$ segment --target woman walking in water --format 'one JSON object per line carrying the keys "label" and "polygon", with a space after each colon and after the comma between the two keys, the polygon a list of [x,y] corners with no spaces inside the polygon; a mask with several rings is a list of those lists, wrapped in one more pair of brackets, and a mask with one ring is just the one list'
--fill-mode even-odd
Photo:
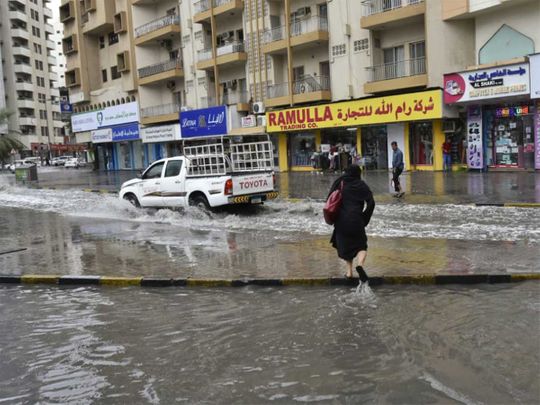
{"label": "woman walking in water", "polygon": [[373,213],[375,205],[372,193],[367,184],[361,180],[361,170],[358,165],[354,164],[347,168],[343,176],[339,177],[333,184],[330,190],[329,195],[337,189],[342,187],[342,203],[334,225],[334,230],[330,241],[341,259],[345,260],[347,264],[347,269],[346,278],[353,278],[353,264],[355,257],[357,261],[356,270],[362,283],[368,281],[368,277],[363,268],[365,260],[367,256],[367,237],[365,229],[369,222]]}

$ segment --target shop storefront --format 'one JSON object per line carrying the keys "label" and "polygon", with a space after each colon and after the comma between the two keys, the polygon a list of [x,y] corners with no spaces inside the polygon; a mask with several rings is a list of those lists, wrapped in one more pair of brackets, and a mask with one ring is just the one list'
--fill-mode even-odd
{"label": "shop storefront", "polygon": [[540,53],[529,56],[530,70],[530,96],[535,104],[536,112],[534,118],[535,152],[534,155],[535,169],[540,171]]}
{"label": "shop storefront", "polygon": [[90,131],[92,144],[96,150],[96,158],[99,170],[131,170],[143,168],[145,155],[139,132],[139,114],[137,102],[132,102],[85,113],[73,114],[71,119],[73,132],[78,133]]}
{"label": "shop storefront", "polygon": [[181,139],[180,124],[169,124],[171,125],[153,126],[146,127],[140,129],[140,133],[143,146],[145,159],[143,164],[146,166],[157,160],[168,157],[180,155],[181,151]]}
{"label": "shop storefront", "polygon": [[353,162],[357,162],[369,170],[388,170],[392,160],[391,142],[395,140],[404,152],[407,170],[413,169],[442,170],[442,145],[444,138],[442,127],[442,90],[431,90],[422,92],[321,105],[296,108],[266,113],[267,131],[279,137],[280,160],[279,165],[281,171],[297,171],[327,169],[341,171]]}
{"label": "shop storefront", "polygon": [[530,169],[535,168],[535,152],[539,146],[535,136],[535,118],[538,114],[537,106],[530,96],[530,70],[528,62],[486,69],[444,75],[444,103],[463,105],[467,111],[467,129],[466,148],[467,164],[470,169],[497,169],[501,168]]}

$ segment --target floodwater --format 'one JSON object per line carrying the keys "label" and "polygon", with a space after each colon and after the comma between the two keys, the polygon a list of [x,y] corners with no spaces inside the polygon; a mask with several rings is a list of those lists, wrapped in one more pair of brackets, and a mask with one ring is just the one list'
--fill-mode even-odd
{"label": "floodwater", "polygon": [[522,284],[469,287],[402,286],[377,288],[371,297],[361,300],[349,288],[284,288],[196,289],[80,288],[9,286],[0,287],[0,318],[3,322],[0,343],[0,403],[163,403],[325,403],[536,404],[540,396],[540,345],[537,338],[540,332],[540,283],[528,282]]}
{"label": "floodwater", "polygon": [[[243,277],[322,277],[343,275],[343,265],[328,242],[332,228],[325,224],[321,215],[323,204],[315,201],[295,202],[278,201],[244,211],[224,211],[208,215],[196,209],[185,211],[137,209],[113,195],[89,193],[75,190],[38,190],[0,184],[0,251],[24,248],[28,250],[16,254],[0,255],[1,273],[18,274],[28,273],[232,278]],[[527,272],[540,271],[537,253],[540,246],[540,210],[523,208],[495,207],[476,207],[472,205],[395,204],[378,204],[368,229],[370,247],[367,268],[369,274],[468,273]]]}

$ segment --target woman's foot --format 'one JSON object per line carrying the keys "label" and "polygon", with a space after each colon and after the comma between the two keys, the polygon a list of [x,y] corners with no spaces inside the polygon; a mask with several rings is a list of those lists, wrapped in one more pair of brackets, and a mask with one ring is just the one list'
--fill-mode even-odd
{"label": "woman's foot", "polygon": [[358,266],[357,265],[356,270],[358,273],[360,281],[363,283],[367,282],[369,279],[367,275],[362,266]]}
{"label": "woman's foot", "polygon": [[354,278],[352,274],[351,272],[351,274],[345,273],[344,276],[344,278],[349,279],[349,280]]}

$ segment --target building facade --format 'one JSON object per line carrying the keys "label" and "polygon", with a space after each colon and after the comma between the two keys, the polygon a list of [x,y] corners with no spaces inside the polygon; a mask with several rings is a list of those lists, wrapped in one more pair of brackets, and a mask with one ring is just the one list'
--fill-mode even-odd
{"label": "building facade", "polygon": [[54,53],[56,45],[53,40],[54,28],[51,24],[52,12],[48,1],[38,0],[9,0],[0,2],[0,30],[2,62],[3,96],[0,106],[4,106],[11,114],[8,125],[9,130],[25,145],[25,155],[33,154],[45,158],[50,152],[53,156],[59,154],[64,140],[62,132],[63,124],[61,120],[59,102],[57,63]]}
{"label": "building facade", "polygon": [[[103,160],[120,162],[101,166],[118,169],[142,167],[157,159],[180,153],[182,133],[193,133],[191,116],[203,117],[218,106],[223,109],[224,123],[218,135],[271,134],[278,170],[317,170],[331,167],[338,170],[357,160],[369,170],[388,170],[391,166],[391,142],[395,140],[404,152],[406,170],[441,170],[443,166],[442,144],[450,141],[454,167],[472,167],[467,160],[467,129],[468,109],[465,102],[445,102],[445,74],[506,62],[528,63],[527,55],[538,52],[538,30],[534,31],[539,5],[535,0],[368,0],[360,2],[345,0],[324,1],[290,0],[161,0],[62,0],[60,11],[65,29],[63,43],[67,61],[66,83],[77,114],[97,113],[108,114],[108,110],[121,104],[138,103],[139,138],[115,140],[100,127],[77,133],[77,140],[91,142],[95,134]],[[513,45],[504,49],[499,45],[514,37]],[[538,109],[528,101],[532,117]],[[325,111],[331,112],[327,122],[322,121]],[[530,100],[528,93],[522,92],[522,98]]]}

